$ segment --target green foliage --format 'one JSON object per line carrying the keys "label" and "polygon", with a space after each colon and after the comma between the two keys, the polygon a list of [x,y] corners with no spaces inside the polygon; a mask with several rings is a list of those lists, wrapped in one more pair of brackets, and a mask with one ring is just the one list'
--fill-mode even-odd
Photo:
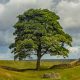
{"label": "green foliage", "polygon": [[15,43],[11,44],[10,48],[11,48],[13,53],[14,53],[16,57],[14,58],[19,58],[19,56],[21,60],[22,59],[27,58],[25,57],[31,54],[28,52],[33,51],[35,51],[36,54],[41,54],[36,56],[39,57],[40,57],[44,55],[45,54],[50,53],[52,55],[63,55],[64,57],[68,56],[69,51],[66,49],[64,45],[66,44],[67,45],[71,46],[72,39],[70,35],[66,34],[63,30],[63,29],[59,23],[58,19],[59,20],[60,19],[58,15],[57,15],[53,12],[46,9],[30,9],[28,10],[21,15],[18,16],[18,21],[14,26],[15,30],[14,35],[16,36],[15,39]]}

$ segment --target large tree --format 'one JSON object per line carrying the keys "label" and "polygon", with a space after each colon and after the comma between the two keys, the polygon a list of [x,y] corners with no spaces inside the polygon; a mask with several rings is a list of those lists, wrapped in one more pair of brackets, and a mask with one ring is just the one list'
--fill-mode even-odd
{"label": "large tree", "polygon": [[69,51],[70,50],[66,49],[65,44],[69,46],[71,46],[72,39],[70,35],[64,32],[63,29],[59,23],[58,19],[59,20],[60,19],[58,15],[57,15],[53,12],[46,9],[30,9],[28,10],[21,15],[18,16],[18,21],[14,26],[15,30],[16,31],[12,34],[15,35],[15,43],[12,43],[10,46],[11,50],[12,48],[12,53],[14,53],[14,59],[17,59],[22,60],[26,58],[26,57],[31,55],[34,51],[36,56],[37,54],[37,60],[36,69],[39,70],[40,68],[40,62],[41,58],[44,54],[57,55],[62,55],[63,57],[67,57],[69,52]]}

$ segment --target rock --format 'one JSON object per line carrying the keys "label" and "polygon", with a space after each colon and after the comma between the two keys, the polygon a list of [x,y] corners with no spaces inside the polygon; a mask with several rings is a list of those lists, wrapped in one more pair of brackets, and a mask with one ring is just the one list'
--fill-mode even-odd
{"label": "rock", "polygon": [[50,78],[51,76],[51,74],[49,73],[45,73],[43,76],[43,78]]}
{"label": "rock", "polygon": [[43,76],[43,78],[49,78],[56,79],[60,79],[61,78],[59,73],[45,73]]}
{"label": "rock", "polygon": [[60,79],[61,77],[59,73],[51,73],[51,78],[56,79]]}

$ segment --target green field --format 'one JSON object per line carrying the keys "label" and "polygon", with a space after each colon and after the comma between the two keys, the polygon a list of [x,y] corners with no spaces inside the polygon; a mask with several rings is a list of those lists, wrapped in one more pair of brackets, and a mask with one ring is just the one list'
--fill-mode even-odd
{"label": "green field", "polygon": [[[35,66],[36,62],[34,61],[0,61],[0,66],[7,66],[19,69],[27,69],[22,72],[8,70],[0,68],[0,80],[54,80],[52,79],[43,79],[42,76],[44,73],[49,73],[53,72],[51,73],[55,72],[60,74],[61,78],[60,80],[80,80],[80,66],[77,66],[73,68],[59,69],[47,69],[50,67],[56,64],[60,64],[60,62],[45,61],[42,61],[41,64],[41,70],[39,71],[34,70],[35,69]],[[32,70],[28,70],[30,69],[34,69]]]}

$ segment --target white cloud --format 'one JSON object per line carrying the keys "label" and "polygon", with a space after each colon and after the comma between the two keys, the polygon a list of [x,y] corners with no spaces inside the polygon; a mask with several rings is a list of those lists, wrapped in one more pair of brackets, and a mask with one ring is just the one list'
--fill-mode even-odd
{"label": "white cloud", "polygon": [[1,14],[2,12],[2,16],[0,13],[0,32],[1,30],[0,35],[1,39],[0,40],[1,45],[3,41],[4,43],[8,44],[6,43],[11,43],[13,38],[12,33],[13,32],[8,30],[11,30],[13,25],[17,22],[17,18],[16,17],[20,14],[21,14],[25,11],[30,8],[50,8],[52,3],[52,0],[47,0],[47,3],[46,0],[41,0],[43,1],[39,0],[23,0],[25,1],[21,0],[10,0],[9,2],[5,4],[1,4],[0,7],[1,5],[0,12]]}
{"label": "white cloud", "polygon": [[73,58],[71,59],[75,58],[78,59],[76,58],[80,58],[80,52],[79,54],[80,50],[80,46],[72,46],[74,47],[70,47],[68,48],[70,52],[69,55],[68,59],[69,58]]}
{"label": "white cloud", "polygon": [[66,0],[61,0],[61,2],[58,2],[60,3],[56,6],[57,12],[60,16],[61,18],[61,20],[60,21],[62,25],[64,28],[69,27],[67,28],[72,27],[78,27],[80,24],[80,19],[79,21],[80,17],[80,1],[76,1],[76,2],[74,1],[70,1],[70,2]]}
{"label": "white cloud", "polygon": [[4,9],[5,9],[3,4],[0,4],[0,18],[1,16],[4,11]]}
{"label": "white cloud", "polygon": [[45,1],[47,0],[44,0],[40,1],[42,0],[37,0],[37,2],[36,3],[38,8],[44,8],[51,9],[52,4],[54,7],[54,2],[51,1],[53,0],[49,0]]}
{"label": "white cloud", "polygon": [[[47,0],[47,3],[46,0],[23,0],[25,1],[21,0],[10,0],[7,4],[3,4],[1,5],[2,9],[0,10],[1,14],[3,12],[3,13],[0,18],[0,29],[4,30],[5,29],[11,28],[16,22],[17,21],[16,17],[20,14],[21,14],[25,11],[30,8],[46,8],[50,9],[53,3],[52,4],[52,0]],[[3,10],[3,8],[4,9],[4,13]],[[2,26],[4,27],[1,27]]]}
{"label": "white cloud", "polygon": [[80,47],[70,47],[69,49],[70,53],[78,53],[80,48]]}
{"label": "white cloud", "polygon": [[28,3],[34,3],[38,0],[23,0],[25,1],[19,0],[9,0],[13,3],[21,3],[19,4]]}

